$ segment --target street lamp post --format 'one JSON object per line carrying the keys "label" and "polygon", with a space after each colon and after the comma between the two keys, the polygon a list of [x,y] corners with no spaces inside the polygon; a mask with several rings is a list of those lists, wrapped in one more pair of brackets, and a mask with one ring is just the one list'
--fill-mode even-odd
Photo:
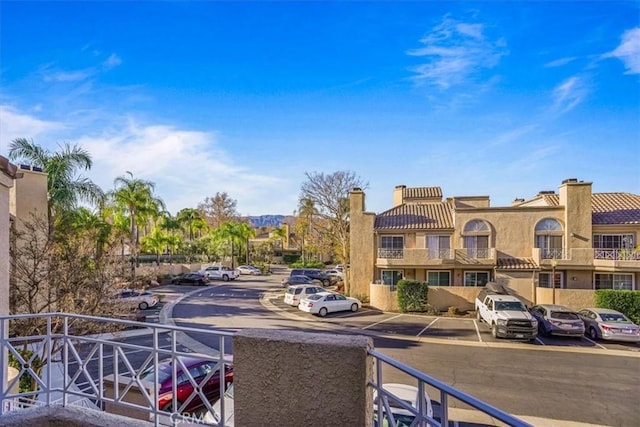
{"label": "street lamp post", "polygon": [[552,274],[551,280],[552,284],[552,304],[555,304],[556,300],[555,293],[556,286],[555,288],[555,273],[558,262],[555,258],[551,260]]}

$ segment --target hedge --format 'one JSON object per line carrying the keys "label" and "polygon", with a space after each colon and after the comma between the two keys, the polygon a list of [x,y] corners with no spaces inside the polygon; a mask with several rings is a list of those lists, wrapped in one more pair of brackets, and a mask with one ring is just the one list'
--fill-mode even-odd
{"label": "hedge", "polygon": [[428,307],[428,302],[427,298],[428,294],[428,286],[426,282],[402,279],[397,284],[397,291],[398,305],[400,312],[426,312]]}
{"label": "hedge", "polygon": [[620,290],[601,289],[595,291],[596,306],[600,308],[609,308],[621,312],[631,319],[635,324],[640,324],[640,291]]}

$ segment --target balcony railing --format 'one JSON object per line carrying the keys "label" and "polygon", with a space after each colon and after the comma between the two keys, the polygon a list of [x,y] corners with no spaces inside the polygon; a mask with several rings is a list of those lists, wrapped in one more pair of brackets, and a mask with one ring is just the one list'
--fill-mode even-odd
{"label": "balcony railing", "polygon": [[636,261],[640,261],[640,251],[632,249],[600,249],[596,248],[598,249],[594,249],[594,259],[611,260]]}
{"label": "balcony railing", "polygon": [[378,258],[383,259],[403,259],[404,257],[404,249],[379,248],[378,249]]}
{"label": "balcony railing", "polygon": [[[0,415],[13,411],[26,409],[35,404],[50,406],[84,405],[98,411],[110,405],[141,413],[156,425],[177,425],[181,423],[224,426],[225,416],[224,398],[221,402],[219,424],[209,424],[202,418],[194,419],[194,414],[177,410],[172,414],[159,408],[158,369],[154,369],[154,381],[150,388],[140,379],[140,372],[146,368],[155,367],[164,359],[172,361],[173,408],[182,408],[193,398],[202,400],[205,411],[213,411],[212,404],[203,393],[201,385],[232,364],[232,359],[225,354],[225,342],[234,334],[225,332],[68,314],[55,313],[51,314],[7,316],[0,317],[0,366],[6,366],[6,354],[13,355],[20,365],[19,375],[0,391]],[[530,425],[513,416],[393,359],[373,349],[369,349],[368,354],[376,365],[375,375],[367,377],[367,386],[376,391],[375,407],[387,417],[389,426],[400,426],[399,420],[394,420],[392,408],[400,406],[417,418],[411,425],[436,427],[449,426],[452,403],[456,401],[507,425],[519,427]],[[432,400],[435,409],[432,415],[428,414],[423,401],[413,407],[384,388],[383,371],[394,369],[417,384],[419,395],[423,395],[428,387],[441,401]],[[194,353],[179,343],[184,333],[196,333],[221,351],[214,354]],[[136,339],[127,339],[129,333],[116,332],[98,335],[80,335],[76,326],[81,323],[102,326],[135,328]],[[196,357],[210,361],[216,367],[202,379],[192,377],[181,361],[183,357]],[[182,402],[178,402],[176,388],[179,365],[195,391]],[[20,322],[41,325],[40,333],[28,336],[10,335],[8,331],[15,331]],[[15,392],[11,390],[22,375],[32,378],[38,386],[36,391]],[[47,360],[47,368],[40,372],[34,367],[38,356]],[[114,380],[113,390],[109,392],[104,384],[109,376]],[[223,395],[224,381],[220,381],[219,394]],[[24,348],[33,351],[31,356],[24,356]],[[129,398],[137,390],[137,400]],[[308,389],[314,389],[318,384],[309,384]],[[0,371],[0,379],[4,379],[5,373]],[[340,355],[335,355],[336,360],[340,361]],[[57,364],[60,369],[51,369]]]}
{"label": "balcony railing", "polygon": [[492,250],[491,248],[465,248],[466,254],[468,257],[478,259],[487,259],[491,258]]}
{"label": "balcony railing", "polygon": [[378,248],[378,254],[377,258],[382,259],[403,259],[410,255],[425,257],[432,260],[445,260],[454,258],[454,250],[450,249],[408,248],[398,249]]}
{"label": "balcony railing", "polygon": [[563,248],[540,248],[541,259],[550,259],[565,260],[570,259],[570,250]]}

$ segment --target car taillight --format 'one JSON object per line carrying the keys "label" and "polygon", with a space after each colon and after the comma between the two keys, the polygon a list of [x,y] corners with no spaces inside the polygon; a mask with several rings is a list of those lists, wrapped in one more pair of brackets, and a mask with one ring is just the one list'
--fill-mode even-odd
{"label": "car taillight", "polygon": [[606,325],[600,325],[601,329],[607,331],[608,331],[615,329]]}
{"label": "car taillight", "polygon": [[308,307],[313,307],[313,303],[309,302],[307,303]]}

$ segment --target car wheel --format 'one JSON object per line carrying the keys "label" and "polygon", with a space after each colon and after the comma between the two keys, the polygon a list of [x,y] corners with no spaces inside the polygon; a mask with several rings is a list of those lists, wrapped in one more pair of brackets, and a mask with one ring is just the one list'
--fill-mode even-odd
{"label": "car wheel", "polygon": [[497,324],[494,323],[491,327],[491,331],[492,335],[494,338],[498,338],[498,331]]}
{"label": "car wheel", "polygon": [[351,311],[353,312],[357,312],[358,310],[358,305],[357,303],[353,303],[351,306]]}
{"label": "car wheel", "polygon": [[229,276],[225,274],[222,278],[223,278],[223,281],[228,282],[229,280]]}
{"label": "car wheel", "polygon": [[588,331],[588,332],[590,339],[594,340],[598,339],[598,335],[596,330],[594,327],[590,327]]}
{"label": "car wheel", "polygon": [[140,310],[145,310],[149,307],[148,303],[144,302],[140,302],[138,306]]}
{"label": "car wheel", "polygon": [[318,313],[320,317],[325,317],[327,315],[328,311],[325,307],[322,307],[319,311],[319,313]]}

